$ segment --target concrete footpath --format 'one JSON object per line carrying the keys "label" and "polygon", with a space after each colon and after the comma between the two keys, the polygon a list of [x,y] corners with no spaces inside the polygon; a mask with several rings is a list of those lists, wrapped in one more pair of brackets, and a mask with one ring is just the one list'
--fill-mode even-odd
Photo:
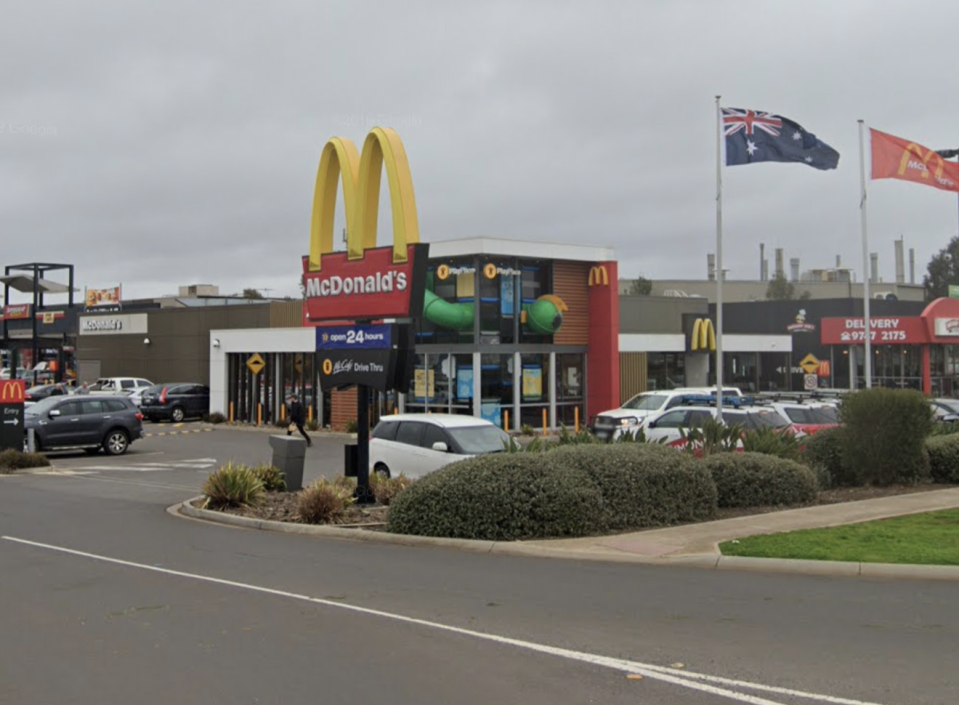
{"label": "concrete footpath", "polygon": [[959,508],[959,487],[829,505],[824,505],[632,533],[581,538],[509,542],[480,541],[396,535],[367,529],[304,525],[251,519],[194,508],[187,502],[170,508],[171,513],[193,518],[251,528],[411,546],[433,546],[488,553],[584,560],[676,565],[704,568],[875,577],[900,577],[959,580],[959,566],[927,566],[803,560],[769,559],[721,556],[718,543],[756,535],[850,524],[917,513]]}

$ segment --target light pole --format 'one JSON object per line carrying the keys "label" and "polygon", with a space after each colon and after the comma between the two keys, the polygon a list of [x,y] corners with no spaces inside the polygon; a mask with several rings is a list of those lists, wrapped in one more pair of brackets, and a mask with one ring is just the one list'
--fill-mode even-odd
{"label": "light pole", "polygon": [[957,161],[959,161],[959,149],[949,149],[945,150],[937,150],[936,154],[945,159],[957,158]]}

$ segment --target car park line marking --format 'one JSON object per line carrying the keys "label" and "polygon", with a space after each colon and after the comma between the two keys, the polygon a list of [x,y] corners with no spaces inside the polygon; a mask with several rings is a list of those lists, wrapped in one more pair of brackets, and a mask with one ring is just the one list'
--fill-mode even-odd
{"label": "car park line marking", "polygon": [[725,686],[838,705],[881,705],[877,703],[844,698],[685,671],[679,672],[671,668],[562,648],[469,629],[389,612],[262,586],[138,563],[16,537],[4,535],[0,538],[6,541],[116,565],[265,594],[353,612],[444,632],[451,633],[558,657],[631,674],[643,675],[647,678],[726,698],[750,705],[787,705],[782,702],[731,690]]}
{"label": "car park line marking", "polygon": [[202,429],[195,429],[180,431],[168,431],[153,433],[143,433],[142,437],[146,438],[151,437],[157,437],[192,434],[201,433],[207,433],[215,430],[212,428],[204,428]]}

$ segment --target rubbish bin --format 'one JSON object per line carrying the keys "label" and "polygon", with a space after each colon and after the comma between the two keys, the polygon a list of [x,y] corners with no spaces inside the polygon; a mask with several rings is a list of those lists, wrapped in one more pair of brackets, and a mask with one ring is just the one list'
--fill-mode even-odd
{"label": "rubbish bin", "polygon": [[287,491],[297,491],[303,488],[303,476],[307,444],[305,439],[288,436],[270,436],[269,442],[273,452],[272,464],[282,472],[286,483]]}
{"label": "rubbish bin", "polygon": [[358,444],[346,444],[344,450],[344,477],[358,477],[358,469],[357,465],[358,451]]}

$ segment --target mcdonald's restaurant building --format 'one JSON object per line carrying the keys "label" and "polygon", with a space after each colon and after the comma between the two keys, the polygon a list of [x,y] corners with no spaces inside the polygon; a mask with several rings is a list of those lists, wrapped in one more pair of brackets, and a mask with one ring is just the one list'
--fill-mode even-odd
{"label": "mcdonald's restaurant building", "polygon": [[[481,238],[430,243],[422,312],[414,318],[412,372],[405,394],[377,394],[374,413],[409,412],[457,413],[481,417],[506,428],[571,426],[620,403],[618,272],[612,249]],[[356,388],[319,390],[321,354],[317,352],[317,329],[327,323],[309,319],[306,301],[301,328],[211,330],[210,364],[211,408],[238,419],[272,421],[283,417],[282,401],[290,392],[300,394],[311,416],[338,430],[356,417]]]}

